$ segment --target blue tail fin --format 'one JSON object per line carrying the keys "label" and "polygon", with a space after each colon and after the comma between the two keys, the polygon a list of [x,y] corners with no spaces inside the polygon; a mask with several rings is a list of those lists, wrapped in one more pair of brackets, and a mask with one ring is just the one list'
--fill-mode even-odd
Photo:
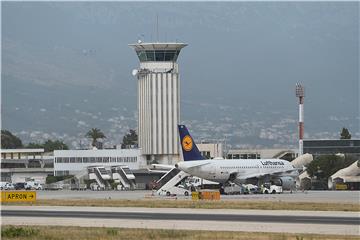
{"label": "blue tail fin", "polygon": [[192,138],[189,133],[185,125],[178,125],[178,127],[180,138],[180,144],[182,149],[184,161],[204,160],[204,158],[201,154]]}

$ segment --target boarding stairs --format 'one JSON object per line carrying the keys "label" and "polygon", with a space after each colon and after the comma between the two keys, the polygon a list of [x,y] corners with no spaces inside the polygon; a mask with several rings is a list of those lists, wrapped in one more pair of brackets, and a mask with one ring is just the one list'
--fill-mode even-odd
{"label": "boarding stairs", "polygon": [[121,189],[126,190],[133,190],[136,188],[135,177],[134,175],[127,166],[112,166],[111,169],[112,174],[112,178],[113,180],[121,185]]}
{"label": "boarding stairs", "polygon": [[108,181],[109,179],[110,181],[111,177],[110,175],[104,167],[88,167],[88,172],[90,181],[91,180],[95,180],[98,186],[97,187],[95,190],[105,190],[110,188],[110,185]]}
{"label": "boarding stairs", "polygon": [[180,172],[182,171],[174,167],[172,168],[159,179],[156,183],[156,188],[159,189],[163,186],[168,182]]}
{"label": "boarding stairs", "polygon": [[[184,185],[181,185],[182,182],[186,182],[183,180],[191,175],[187,173],[186,173],[175,168],[173,169],[172,169],[164,176],[159,180],[159,184],[163,184],[157,192],[158,195],[165,195],[169,196],[173,194],[182,195],[188,195],[190,190],[186,188],[188,187]],[[173,170],[176,169],[177,171]]]}

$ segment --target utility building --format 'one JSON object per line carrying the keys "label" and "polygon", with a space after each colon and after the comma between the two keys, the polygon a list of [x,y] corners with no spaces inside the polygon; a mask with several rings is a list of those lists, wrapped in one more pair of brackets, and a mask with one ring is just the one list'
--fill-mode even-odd
{"label": "utility building", "polygon": [[173,164],[179,160],[179,151],[177,126],[180,120],[180,102],[179,71],[177,59],[182,48],[188,44],[180,43],[144,43],[141,42],[128,45],[135,50],[140,62],[140,68],[133,70],[133,74],[138,78],[138,126],[139,146],[141,149],[141,154],[145,155],[148,163],[154,161],[164,164]]}

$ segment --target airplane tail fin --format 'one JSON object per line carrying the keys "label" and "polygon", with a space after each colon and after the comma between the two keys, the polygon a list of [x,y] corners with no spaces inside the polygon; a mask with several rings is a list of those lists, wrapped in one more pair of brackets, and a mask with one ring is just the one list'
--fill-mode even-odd
{"label": "airplane tail fin", "polygon": [[185,125],[178,125],[178,127],[180,138],[180,144],[182,149],[184,161],[204,160],[205,159],[201,154],[192,138],[189,133],[188,130]]}

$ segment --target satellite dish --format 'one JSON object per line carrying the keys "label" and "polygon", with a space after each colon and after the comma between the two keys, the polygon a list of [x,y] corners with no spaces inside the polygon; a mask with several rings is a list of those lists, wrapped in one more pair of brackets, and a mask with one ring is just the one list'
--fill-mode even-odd
{"label": "satellite dish", "polygon": [[138,74],[138,70],[137,69],[133,69],[132,71],[132,75],[135,76]]}

